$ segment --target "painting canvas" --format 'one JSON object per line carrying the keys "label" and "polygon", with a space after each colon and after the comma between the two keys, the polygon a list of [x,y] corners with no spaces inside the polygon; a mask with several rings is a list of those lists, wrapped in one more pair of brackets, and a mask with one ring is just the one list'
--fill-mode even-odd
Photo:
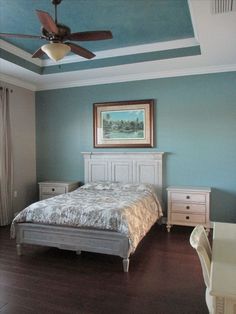
{"label": "painting canvas", "polygon": [[131,101],[95,104],[94,105],[94,147],[153,147],[153,100],[142,100],[140,101]]}

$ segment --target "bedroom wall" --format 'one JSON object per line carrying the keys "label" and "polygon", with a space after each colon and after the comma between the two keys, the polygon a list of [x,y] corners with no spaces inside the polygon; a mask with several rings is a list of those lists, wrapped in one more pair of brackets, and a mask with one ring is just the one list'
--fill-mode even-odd
{"label": "bedroom wall", "polygon": [[35,129],[35,93],[26,89],[2,82],[1,81],[1,86],[3,85],[9,88],[13,92],[10,92],[10,108],[11,128],[13,148],[14,185],[15,196],[13,199],[13,212],[15,213],[21,210],[37,199],[36,169],[36,152]]}
{"label": "bedroom wall", "polygon": [[[103,85],[63,89],[59,90],[41,91],[36,93],[37,153],[37,174],[38,180],[78,180],[83,181],[83,163],[81,151],[93,151],[93,116],[92,111],[94,102],[99,102],[146,99],[152,98],[156,99],[155,122],[155,146],[153,150],[166,152],[165,159],[164,178],[165,186],[176,185],[211,186],[212,190],[211,220],[236,222],[236,82],[236,72],[159,79]],[[140,152],[143,149],[128,149]],[[163,197],[166,201],[166,192]]]}

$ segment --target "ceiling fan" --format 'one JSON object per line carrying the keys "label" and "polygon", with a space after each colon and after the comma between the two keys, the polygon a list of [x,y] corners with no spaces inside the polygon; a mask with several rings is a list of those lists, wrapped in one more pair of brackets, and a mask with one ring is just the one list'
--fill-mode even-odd
{"label": "ceiling fan", "polygon": [[70,51],[87,59],[95,58],[95,54],[88,50],[70,41],[85,41],[104,40],[113,38],[111,31],[103,30],[71,33],[70,27],[64,25],[57,22],[57,7],[61,2],[63,0],[51,0],[51,1],[55,8],[55,20],[46,11],[36,10],[37,15],[42,25],[41,30],[41,35],[12,34],[6,33],[0,33],[0,37],[10,37],[43,39],[49,41],[49,44],[46,44],[33,53],[32,58],[40,58],[46,53],[49,57],[55,61],[57,61],[61,59]]}

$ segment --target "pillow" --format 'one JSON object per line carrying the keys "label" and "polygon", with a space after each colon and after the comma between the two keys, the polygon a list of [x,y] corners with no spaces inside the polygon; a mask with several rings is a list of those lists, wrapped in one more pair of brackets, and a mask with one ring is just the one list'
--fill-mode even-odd
{"label": "pillow", "polygon": [[94,182],[90,182],[85,184],[86,185],[81,186],[81,189],[85,189],[100,190],[112,190],[118,186],[118,182],[110,181],[98,181]]}
{"label": "pillow", "polygon": [[151,184],[146,184],[139,183],[135,184],[124,184],[119,187],[122,187],[120,188],[124,190],[137,191],[144,191],[155,192],[155,187]]}

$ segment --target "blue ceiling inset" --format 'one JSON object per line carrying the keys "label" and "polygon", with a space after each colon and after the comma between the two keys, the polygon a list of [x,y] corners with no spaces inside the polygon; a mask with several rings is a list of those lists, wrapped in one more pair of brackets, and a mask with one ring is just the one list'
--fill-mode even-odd
{"label": "blue ceiling inset", "polygon": [[[70,27],[72,32],[95,30],[111,30],[113,34],[113,39],[109,40],[79,43],[84,47],[94,52],[104,50],[131,46],[136,45],[160,42],[194,37],[193,29],[187,0],[63,0],[58,7],[58,22],[66,25]],[[46,11],[54,18],[54,7],[50,0],[0,0],[0,32],[40,35],[40,23],[34,10],[38,9]],[[3,38],[5,40],[26,51],[32,53],[45,43],[45,40],[35,39]]]}

